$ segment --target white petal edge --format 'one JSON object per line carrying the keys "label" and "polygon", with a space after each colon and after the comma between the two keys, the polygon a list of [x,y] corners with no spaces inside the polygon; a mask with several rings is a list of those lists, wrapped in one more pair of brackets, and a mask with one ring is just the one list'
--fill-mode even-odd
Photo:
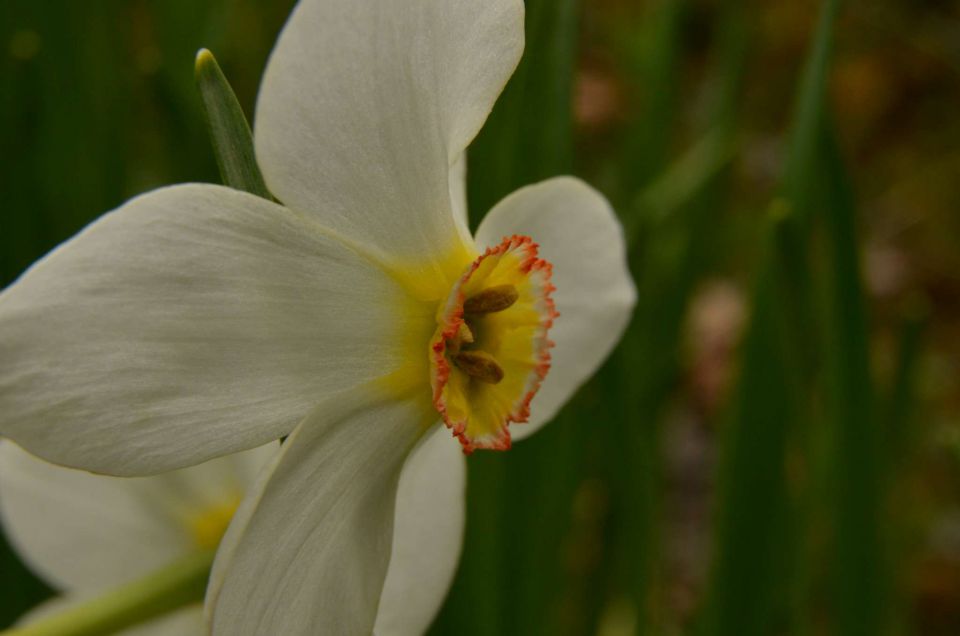
{"label": "white petal edge", "polygon": [[443,603],[456,571],[462,547],[465,519],[466,460],[460,447],[443,424],[436,424],[406,461],[399,482],[391,557],[374,628],[375,636],[417,636],[426,632]]}
{"label": "white petal edge", "polygon": [[206,610],[213,635],[283,634],[289,636],[319,634],[366,634],[372,631],[390,557],[397,486],[404,462],[434,417],[427,394],[404,400],[397,400],[372,384],[325,400],[287,439],[274,463],[263,471],[258,484],[240,506],[218,550],[207,591]]}
{"label": "white petal edge", "polygon": [[451,203],[454,216],[462,231],[469,235],[469,218],[467,192],[467,152],[463,151],[460,155],[451,168],[449,180],[449,184]]}
{"label": "white petal edge", "polygon": [[540,256],[553,264],[552,281],[556,287],[553,297],[559,314],[548,336],[555,342],[550,371],[532,402],[529,423],[512,425],[509,429],[514,440],[520,440],[530,436],[554,416],[560,408],[598,368],[616,345],[629,322],[636,300],[636,290],[628,269],[626,249],[622,227],[609,204],[601,194],[580,180],[569,177],[558,177],[519,189],[493,207],[479,226],[476,238],[481,248],[498,244],[504,236],[518,234],[530,236],[540,247]]}
{"label": "white petal edge", "polygon": [[156,190],[131,201],[100,219],[37,263],[0,295],[0,433],[52,462],[99,472],[124,475],[157,473],[197,463],[215,456],[259,446],[289,433],[321,398],[402,366],[405,355],[395,347],[397,323],[392,312],[404,298],[402,290],[359,247],[342,242],[314,220],[248,194],[214,185],[185,185]]}
{"label": "white petal edge", "polygon": [[8,440],[0,440],[0,522],[14,549],[36,574],[58,589],[75,593],[98,591],[131,582],[197,549],[189,520],[213,506],[232,504],[252,484],[256,473],[278,449],[277,443],[168,474],[141,478],[106,477],[50,464],[25,452]]}
{"label": "white petal edge", "polygon": [[449,170],[483,124],[521,56],[524,43],[524,6],[522,0],[404,0],[301,0],[287,21],[269,60],[260,89],[254,125],[256,154],[270,190],[288,206],[320,217],[323,223],[352,238],[372,241],[383,253],[419,260],[458,240],[469,241],[452,214],[448,178]]}
{"label": "white petal edge", "polygon": [[[205,636],[202,605],[196,604],[175,611],[152,620],[118,632],[115,636]],[[69,595],[48,600],[32,609],[20,618],[17,622],[17,626],[27,626],[42,618],[56,614],[69,609],[76,605],[96,597],[96,595]]]}

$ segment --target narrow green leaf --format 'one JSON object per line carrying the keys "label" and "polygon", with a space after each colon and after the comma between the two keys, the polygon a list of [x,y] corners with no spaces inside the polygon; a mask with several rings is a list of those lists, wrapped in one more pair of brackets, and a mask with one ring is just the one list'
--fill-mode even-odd
{"label": "narrow green leaf", "polygon": [[209,131],[217,162],[224,184],[236,189],[245,191],[266,199],[272,200],[256,161],[251,131],[237,98],[212,53],[206,49],[201,49],[196,56],[195,69],[195,78],[201,96]]}
{"label": "narrow green leaf", "polygon": [[684,154],[647,185],[637,196],[635,206],[640,213],[624,220],[628,243],[632,251],[640,240],[639,235],[643,228],[663,223],[695,201],[704,191],[730,164],[735,155],[736,148],[727,130],[719,128],[704,136]]}
{"label": "narrow green leaf", "polygon": [[696,192],[678,190],[681,181],[706,183],[710,166],[704,165],[704,146],[698,145],[669,170],[665,171],[675,130],[677,85],[676,79],[681,55],[680,34],[687,0],[658,0],[645,6],[639,19],[623,21],[614,31],[619,31],[621,55],[635,94],[631,124],[626,128],[612,199],[624,224],[630,253],[631,267],[641,298],[648,298],[668,289],[662,303],[638,312],[610,362],[600,373],[601,408],[594,412],[594,420],[606,422],[603,436],[598,436],[600,464],[595,470],[607,489],[609,506],[603,540],[606,550],[585,600],[585,611],[593,622],[609,610],[611,601],[627,603],[641,633],[649,622],[647,597],[655,588],[653,574],[659,553],[659,477],[661,469],[658,417],[662,399],[675,374],[674,334],[685,304],[684,290],[669,288],[660,273],[676,274],[679,270],[653,265],[655,259],[671,260],[678,252],[655,254],[646,247],[657,242],[657,233],[649,227],[657,220],[679,216],[682,208],[695,198]]}
{"label": "narrow green leaf", "polygon": [[923,295],[909,297],[903,311],[896,365],[885,411],[886,415],[883,423],[885,443],[884,450],[887,465],[893,467],[899,465],[905,449],[909,448],[911,440],[908,431],[909,424],[917,399],[917,386],[919,360],[923,342],[923,336],[930,318],[930,303]]}
{"label": "narrow green leaf", "polygon": [[624,53],[636,79],[635,84],[639,100],[639,109],[633,125],[626,130],[624,138],[624,154],[621,164],[622,189],[627,199],[655,176],[667,162],[677,113],[678,73],[680,66],[683,18],[688,6],[688,0],[659,0],[651,3],[637,29],[625,37],[626,43]]}
{"label": "narrow green leaf", "polygon": [[813,192],[817,192],[817,145],[823,121],[833,26],[839,2],[825,0],[799,87],[779,199],[775,200],[773,229],[752,298],[752,318],[742,346],[740,377],[728,430],[724,440],[715,559],[702,623],[706,634],[762,635],[782,631],[792,618],[788,609],[799,593],[801,541],[808,520],[798,515],[799,508],[786,476],[787,453],[799,424],[811,422],[815,402],[811,394],[816,376],[818,337],[815,320],[813,280],[810,268],[808,220]]}
{"label": "narrow green leaf", "polygon": [[[918,401],[917,390],[919,365],[926,332],[930,319],[930,301],[923,295],[918,293],[908,297],[902,309],[898,348],[894,371],[883,411],[881,452],[884,475],[883,484],[892,503],[884,507],[885,526],[888,526],[883,538],[891,548],[890,573],[909,571],[914,543],[911,537],[916,530],[890,511],[903,509],[896,505],[913,497],[913,483],[900,477],[917,447],[919,434],[924,428],[914,426]],[[899,576],[893,576],[890,582],[892,587],[889,613],[890,633],[907,634],[914,613],[912,609],[910,583]]]}
{"label": "narrow green leaf", "polygon": [[857,243],[854,200],[833,130],[825,125],[820,137],[821,174],[827,194],[824,215],[829,271],[826,277],[828,314],[826,322],[826,340],[828,391],[831,414],[830,421],[834,438],[832,470],[835,495],[834,591],[836,595],[837,633],[853,636],[880,635],[886,618],[884,598],[887,592],[882,544],[879,528],[882,481],[879,452],[879,428],[874,407],[869,360],[868,323],[862,286]]}
{"label": "narrow green leaf", "polygon": [[722,445],[721,481],[716,534],[716,552],[702,625],[706,634],[748,636],[775,633],[777,588],[781,585],[784,560],[783,547],[788,500],[785,460],[790,430],[796,424],[799,408],[797,367],[783,292],[784,267],[776,251],[788,221],[788,209],[776,204],[772,210],[766,250],[752,296],[752,317],[742,345],[740,377],[734,398],[734,406]]}
{"label": "narrow green leaf", "polygon": [[[604,377],[609,401],[623,405],[616,418],[624,422],[608,450],[611,463],[624,454],[625,469],[613,484],[623,484],[621,544],[614,547],[618,562],[627,563],[621,576],[636,611],[637,633],[656,633],[664,628],[663,601],[667,593],[661,573],[661,461],[660,420],[680,378],[682,325],[694,288],[711,261],[718,241],[719,218],[725,209],[728,168],[736,150],[735,131],[748,39],[745,35],[744,14],[739,4],[725,4],[713,64],[717,80],[707,123],[709,131],[684,154],[647,183],[636,199],[632,214],[625,215],[631,250],[631,265],[641,298],[657,300],[643,304],[617,353],[614,377]],[[671,33],[675,40],[660,46],[675,49],[679,44],[681,6],[662,6],[659,30]],[[661,54],[652,64],[664,73],[676,63],[676,51]],[[664,112],[659,126],[669,127],[672,115]],[[668,137],[660,132],[664,152]]]}
{"label": "narrow green leaf", "polygon": [[820,400],[821,368],[826,355],[818,305],[821,298],[821,282],[812,271],[810,250],[811,220],[823,194],[818,178],[819,159],[817,150],[823,124],[832,53],[833,31],[840,5],[839,0],[823,0],[795,101],[786,159],[779,191],[792,212],[781,236],[779,256],[783,263],[785,299],[791,305],[786,319],[790,321],[797,363],[805,395],[797,421],[802,423],[792,435],[796,442],[798,455],[807,463],[810,478],[791,503],[781,542],[783,551],[788,555],[778,584],[787,598],[781,600],[789,606],[790,617],[783,619],[798,631],[812,629],[809,604],[815,589],[817,573],[810,559],[816,554],[815,536],[826,519],[823,504],[832,487],[825,446],[830,432],[817,424],[829,419],[824,417]]}
{"label": "narrow green leaf", "polygon": [[784,195],[790,200],[801,223],[807,219],[813,182],[812,172],[817,161],[816,153],[823,118],[832,50],[832,34],[840,4],[839,0],[824,0],[802,77],[794,108],[791,131],[783,179],[781,184]]}

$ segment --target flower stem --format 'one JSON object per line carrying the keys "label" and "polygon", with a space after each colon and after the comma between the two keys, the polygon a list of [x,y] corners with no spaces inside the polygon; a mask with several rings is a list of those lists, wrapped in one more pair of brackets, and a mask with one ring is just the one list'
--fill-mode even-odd
{"label": "flower stem", "polygon": [[0,632],[0,636],[99,636],[113,633],[191,604],[202,601],[215,551],[209,550],[194,553],[127,585],[112,590],[97,598],[66,609],[59,613],[42,618],[32,623]]}

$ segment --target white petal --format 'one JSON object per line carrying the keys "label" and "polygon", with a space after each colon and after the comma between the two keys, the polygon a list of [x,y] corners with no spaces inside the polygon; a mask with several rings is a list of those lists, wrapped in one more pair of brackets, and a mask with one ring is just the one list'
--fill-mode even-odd
{"label": "white petal", "polygon": [[358,249],[340,242],[309,218],[253,196],[218,186],[191,185],[163,189],[141,196],[100,219],[32,267],[0,297],[0,433],[52,462],[113,474],[150,474],[197,463],[214,456],[257,446],[287,434],[322,397],[395,369],[405,358],[393,345],[397,326],[394,314],[404,292]]}
{"label": "white petal", "polygon": [[408,459],[402,471],[397,496],[392,554],[373,633],[379,636],[416,636],[426,632],[442,604],[455,574],[462,546],[465,518],[466,461],[460,445],[453,440],[445,426],[437,424]]}
{"label": "white petal", "polygon": [[193,517],[200,512],[231,503],[236,505],[254,485],[261,471],[278,453],[280,446],[278,441],[257,448],[224,456],[190,467],[145,478],[132,478],[125,480],[136,486],[140,493],[180,521],[187,517]]}
{"label": "white petal", "polygon": [[403,402],[383,395],[383,391],[364,387],[324,401],[287,439],[275,464],[263,472],[260,483],[240,507],[218,551],[207,593],[207,609],[214,635],[281,634],[288,636],[320,634],[370,634],[389,562],[397,484],[404,461],[433,418],[427,394]]}
{"label": "white petal", "polygon": [[97,475],[53,465],[29,455],[7,439],[0,442],[0,516],[5,532],[18,553],[38,575],[55,587],[73,592],[99,591],[135,580],[197,549],[189,520],[215,505],[228,505],[237,500],[252,483],[252,466],[259,468],[277,451],[277,444],[212,461],[202,465],[158,476],[142,478],[116,478]]}
{"label": "white petal", "polygon": [[619,340],[629,321],[636,299],[636,291],[627,266],[625,243],[621,226],[609,204],[601,194],[576,178],[560,177],[523,188],[505,198],[491,210],[478,228],[477,241],[481,247],[496,245],[505,236],[520,234],[532,237],[540,246],[540,255],[553,265],[554,300],[560,315],[548,335],[555,343],[550,371],[532,403],[529,423],[510,426],[511,435],[517,440],[527,437],[552,418],[582,383],[594,373]]}
{"label": "white petal", "polygon": [[291,15],[270,58],[261,86],[255,118],[255,143],[258,159],[270,190],[289,207],[321,216],[323,223],[354,239],[370,240],[385,253],[421,260],[462,237],[451,213],[448,171],[482,125],[519,60],[523,47],[523,4],[521,0],[302,0]]}
{"label": "white petal", "polygon": [[[197,604],[183,608],[142,624],[117,632],[116,636],[205,636],[202,605]],[[53,598],[32,609],[17,621],[18,626],[30,625],[39,619],[59,613],[88,600],[96,598],[97,594],[87,594]]]}

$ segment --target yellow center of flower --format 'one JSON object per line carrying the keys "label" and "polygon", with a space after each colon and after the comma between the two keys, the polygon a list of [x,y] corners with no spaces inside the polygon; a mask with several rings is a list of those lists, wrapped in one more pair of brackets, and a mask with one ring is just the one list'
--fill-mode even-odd
{"label": "yellow center of flower", "polygon": [[478,448],[506,449],[510,447],[509,422],[527,422],[530,403],[550,367],[548,331],[557,315],[551,296],[551,265],[538,257],[537,246],[529,237],[513,236],[478,257],[466,268],[436,312],[436,329],[430,343],[430,374],[434,406],[468,453]]}
{"label": "yellow center of flower", "polygon": [[190,515],[187,520],[190,533],[197,547],[203,549],[215,549],[219,544],[240,502],[240,497],[238,496],[204,508]]}

